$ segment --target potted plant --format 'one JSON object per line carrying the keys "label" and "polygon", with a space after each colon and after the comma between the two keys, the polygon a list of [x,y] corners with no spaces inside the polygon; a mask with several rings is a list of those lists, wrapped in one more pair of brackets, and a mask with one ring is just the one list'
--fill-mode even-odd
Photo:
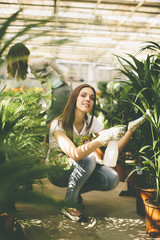
{"label": "potted plant", "polygon": [[[148,137],[144,138],[143,146],[139,151],[140,156],[139,160],[136,164],[141,167],[141,171],[145,173],[145,177],[149,180],[155,190],[155,197],[151,200],[145,200],[146,224],[146,230],[148,234],[154,237],[160,237],[160,222],[159,218],[160,214],[160,107],[159,109],[160,103],[160,45],[154,42],[147,42],[145,46],[139,50],[141,51],[148,50],[150,51],[145,60],[138,60],[134,55],[127,55],[132,59],[130,60],[126,59],[122,57],[118,56],[117,57],[123,68],[119,70],[129,79],[125,82],[131,86],[132,86],[135,97],[134,101],[132,101],[133,105],[137,107],[146,117],[148,121],[144,128],[142,128],[141,134]],[[158,218],[153,216],[154,208],[157,209],[154,211],[158,212]],[[145,113],[147,109],[151,109],[148,115]]]}

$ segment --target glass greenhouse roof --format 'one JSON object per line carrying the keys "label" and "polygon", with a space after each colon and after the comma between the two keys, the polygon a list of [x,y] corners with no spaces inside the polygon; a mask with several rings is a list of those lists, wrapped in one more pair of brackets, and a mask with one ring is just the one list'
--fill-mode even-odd
{"label": "glass greenhouse roof", "polygon": [[[14,42],[24,41],[26,45],[30,48],[32,54],[40,56],[45,55],[58,59],[61,61],[96,62],[104,64],[110,62],[114,63],[114,58],[113,54],[121,55],[127,53],[136,54],[143,42],[150,41],[154,41],[160,44],[160,0],[138,0],[125,0],[121,1],[105,0],[85,0],[81,1],[75,0],[71,1],[67,0],[1,0],[0,5],[0,24],[2,25],[6,19],[7,19],[18,10],[21,9],[21,11],[16,19],[9,27],[6,33],[5,40],[7,40],[14,36],[17,32],[23,29],[29,24],[39,24],[29,29],[25,34],[16,38]],[[43,20],[47,22],[42,23]]]}

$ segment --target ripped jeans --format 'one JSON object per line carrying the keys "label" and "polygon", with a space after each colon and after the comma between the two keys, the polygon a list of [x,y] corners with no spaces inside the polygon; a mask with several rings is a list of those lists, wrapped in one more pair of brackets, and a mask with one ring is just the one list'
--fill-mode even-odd
{"label": "ripped jeans", "polygon": [[50,179],[51,182],[57,186],[62,187],[67,187],[66,195],[65,197],[65,201],[69,201],[77,203],[78,202],[78,198],[81,193],[85,193],[93,190],[104,191],[108,191],[113,189],[118,185],[119,181],[119,177],[116,171],[113,169],[109,167],[99,164],[96,163],[96,159],[94,155],[95,154],[90,154],[90,155],[76,162],[73,159],[73,167],[71,171],[67,171],[61,174],[56,180],[54,179]]}

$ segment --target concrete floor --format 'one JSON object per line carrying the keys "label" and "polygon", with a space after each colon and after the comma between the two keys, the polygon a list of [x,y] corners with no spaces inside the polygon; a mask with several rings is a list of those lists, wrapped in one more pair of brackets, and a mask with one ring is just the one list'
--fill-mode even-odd
{"label": "concrete floor", "polygon": [[[42,208],[28,205],[22,205],[18,204],[17,208],[24,213],[25,217],[23,223],[28,240],[98,240],[129,240],[127,239],[136,240],[148,240],[155,239],[148,236],[145,231],[145,219],[136,213],[136,196],[119,196],[119,193],[123,190],[127,190],[127,186],[124,182],[120,182],[116,189],[108,192],[102,192],[94,191],[84,194],[83,193],[83,198],[87,213],[89,217],[89,222],[85,223],[81,223],[73,222],[60,214],[60,209],[47,207]],[[45,178],[44,183],[45,188],[43,193],[52,196],[58,200],[63,200],[66,188],[59,188],[53,185]],[[37,191],[37,186],[35,188]]]}

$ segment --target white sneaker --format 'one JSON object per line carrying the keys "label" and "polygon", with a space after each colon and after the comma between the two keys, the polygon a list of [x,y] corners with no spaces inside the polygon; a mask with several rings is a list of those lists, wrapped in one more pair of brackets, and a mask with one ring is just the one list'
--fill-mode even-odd
{"label": "white sneaker", "polygon": [[74,208],[65,208],[65,207],[61,209],[61,213],[70,219],[70,220],[78,222],[87,222],[88,220],[88,218],[78,210]]}

